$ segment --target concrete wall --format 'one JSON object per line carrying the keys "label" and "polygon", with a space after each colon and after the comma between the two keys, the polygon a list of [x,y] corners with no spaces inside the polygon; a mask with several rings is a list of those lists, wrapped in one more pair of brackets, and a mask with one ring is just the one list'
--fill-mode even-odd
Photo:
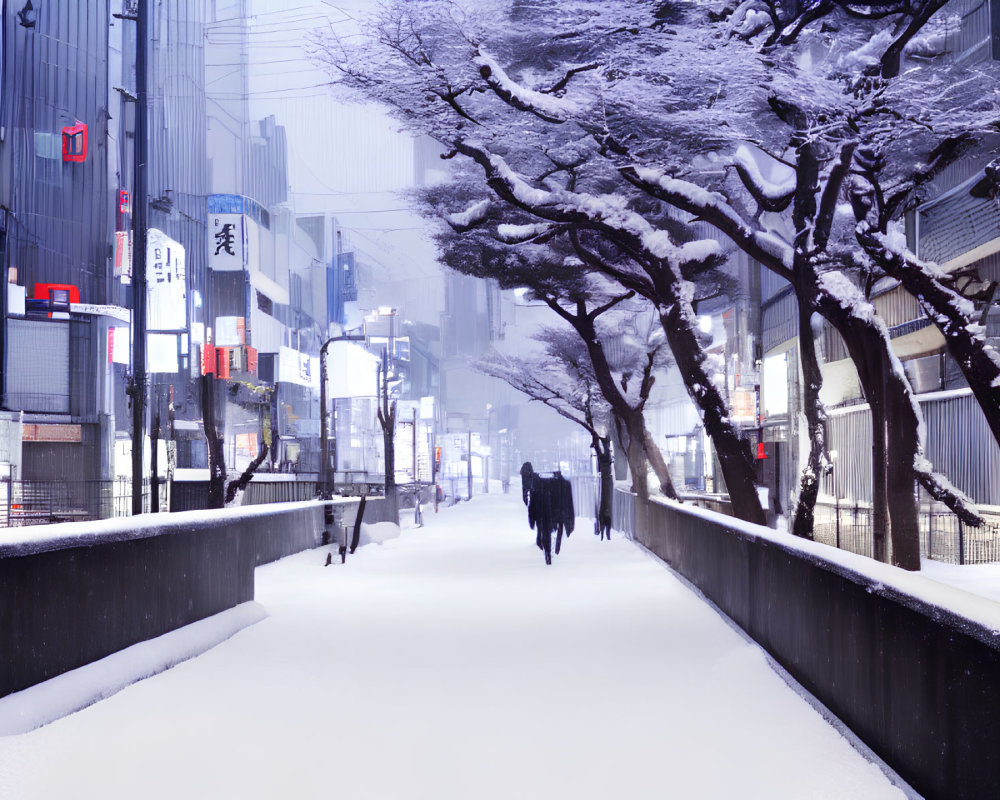
{"label": "concrete wall", "polygon": [[[934,606],[866,575],[745,531],[663,503],[634,508],[635,538],[691,582],[776,659],[795,678],[928,800],[967,800],[995,796],[1000,782],[1000,757],[996,745],[996,731],[1000,729],[1000,633],[942,607]],[[626,521],[625,507],[630,496],[620,494],[615,521]]]}
{"label": "concrete wall", "polygon": [[[320,544],[323,530],[323,506],[316,501],[231,510],[189,512],[50,526],[35,529],[22,542],[0,545],[0,696],[17,691],[130,646],[254,599],[254,567]],[[357,499],[335,503],[345,509],[357,505]]]}

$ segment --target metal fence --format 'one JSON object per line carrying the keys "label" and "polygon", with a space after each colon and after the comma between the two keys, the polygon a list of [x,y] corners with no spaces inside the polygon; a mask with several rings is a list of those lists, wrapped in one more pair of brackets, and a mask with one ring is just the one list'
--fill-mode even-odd
{"label": "metal fence", "polygon": [[[126,477],[110,480],[55,481],[18,480],[7,477],[0,479],[0,527],[17,527],[69,521],[76,521],[130,516],[132,512],[132,481]],[[159,481],[160,510],[169,509],[170,487],[167,481]],[[150,482],[147,478],[143,483],[143,511],[150,511]]]}
{"label": "metal fence", "polygon": [[[922,503],[919,510],[920,544],[921,557],[956,564],[974,564],[1000,562],[1000,514],[982,510],[985,524],[975,527],[965,525],[944,505],[936,503]],[[871,504],[832,500],[822,500],[817,503],[814,528],[814,540],[868,557],[874,557]],[[891,558],[891,540],[885,545]]]}

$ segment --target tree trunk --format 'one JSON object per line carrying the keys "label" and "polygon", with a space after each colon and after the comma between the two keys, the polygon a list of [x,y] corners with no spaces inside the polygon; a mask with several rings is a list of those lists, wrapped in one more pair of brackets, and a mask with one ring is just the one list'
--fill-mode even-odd
{"label": "tree trunk", "polygon": [[765,519],[756,488],[754,476],[754,461],[748,441],[740,437],[739,432],[733,424],[725,402],[705,369],[705,354],[687,320],[682,316],[679,301],[666,307],[660,318],[667,339],[689,394],[701,411],[706,431],[711,438],[722,470],[735,516],[756,524],[765,525]]}
{"label": "tree trunk", "polygon": [[[384,484],[385,500],[389,507],[391,518],[398,525],[399,515],[398,493],[395,478],[395,462],[394,439],[397,406],[395,401],[390,401],[388,388],[389,364],[387,351],[383,351],[382,362],[380,368],[380,396],[378,402],[377,417],[383,432],[385,470]],[[471,451],[469,457],[469,466],[471,471]]]}
{"label": "tree trunk", "polygon": [[613,453],[612,464],[614,479],[623,481],[627,479],[628,475],[628,466],[626,450],[620,428],[620,422],[616,420],[613,426],[613,431],[611,439],[612,453]]}
{"label": "tree trunk", "polygon": [[612,522],[613,508],[614,477],[612,471],[611,437],[601,437],[593,436],[592,445],[595,451],[597,459],[599,476],[599,502],[597,510],[597,520],[599,531],[610,532]]}
{"label": "tree trunk", "polygon": [[649,467],[643,435],[644,428],[638,431],[634,430],[634,421],[626,419],[623,426],[626,439],[625,445],[626,455],[632,482],[631,489],[638,499],[645,502],[649,499],[648,475]]}
{"label": "tree trunk", "polygon": [[807,462],[803,467],[791,533],[802,538],[814,539],[815,506],[820,486],[820,480],[827,470],[825,431],[825,412],[819,398],[822,376],[811,325],[812,310],[806,303],[799,303],[799,350],[803,376],[803,400],[810,446]]}
{"label": "tree trunk", "polygon": [[249,484],[255,472],[263,462],[267,456],[269,448],[267,444],[262,442],[261,447],[258,454],[239,478],[229,483],[226,490],[225,499],[226,504],[232,503],[235,499],[238,492],[245,490]]}
{"label": "tree trunk", "polygon": [[222,439],[219,434],[216,423],[215,404],[215,378],[211,375],[204,375],[201,379],[201,401],[203,425],[207,442],[209,473],[208,508],[224,508],[226,471]]}
{"label": "tree trunk", "polygon": [[[392,519],[398,522],[398,495],[395,474],[394,430],[390,427],[384,427],[383,435],[386,475],[385,473],[384,489],[386,501],[389,505]],[[396,408],[392,408],[393,416]]]}
{"label": "tree trunk", "polygon": [[643,426],[642,437],[647,458],[659,482],[661,493],[672,499],[678,500],[679,498],[674,488],[667,464],[660,450],[646,426],[645,427],[644,418],[640,420]]}
{"label": "tree trunk", "polygon": [[[919,531],[917,525],[917,502],[915,494],[914,461],[919,444],[918,423],[908,386],[894,369],[894,358],[886,331],[874,324],[872,320],[854,314],[837,300],[819,291],[815,297],[817,308],[840,333],[855,364],[872,412],[873,441],[878,448],[881,429],[885,431],[885,453],[880,462],[877,450],[873,453],[873,537],[876,559],[881,555],[884,561],[884,532],[877,529],[881,507],[887,508],[893,549],[892,560],[895,565],[908,570],[919,570]],[[879,493],[882,473],[885,475],[885,501],[883,507]]]}
{"label": "tree trunk", "polygon": [[887,476],[886,467],[888,459],[888,451],[886,435],[886,419],[883,398],[884,391],[868,395],[872,431],[872,515],[873,558],[884,563],[888,563],[888,543],[890,522],[887,489]]}
{"label": "tree trunk", "polygon": [[918,450],[918,426],[911,399],[894,375],[889,375],[887,381],[886,404],[887,437],[886,486],[888,506],[891,520],[892,563],[901,568],[914,571],[920,569],[920,555],[919,522],[914,473],[911,465]]}

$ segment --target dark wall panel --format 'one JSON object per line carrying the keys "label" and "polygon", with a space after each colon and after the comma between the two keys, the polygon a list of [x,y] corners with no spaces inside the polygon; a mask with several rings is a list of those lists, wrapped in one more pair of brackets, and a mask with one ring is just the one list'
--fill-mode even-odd
{"label": "dark wall panel", "polygon": [[65,541],[37,539],[18,544],[0,544],[0,696],[17,691],[135,644],[253,599],[253,571],[256,566],[320,544],[323,531],[323,506],[317,504],[272,507],[263,513],[212,514],[208,519],[187,515],[179,518],[164,514],[160,528],[130,530],[128,518],[112,529],[105,521],[99,534]]}
{"label": "dark wall panel", "polygon": [[[1000,756],[994,743],[1000,720],[1000,633],[888,587],[862,574],[676,508],[656,503],[635,508],[636,538],[686,578],[759,643],[807,689],[928,800],[968,800],[995,796],[1000,782]],[[618,518],[628,517],[621,508],[630,498],[619,493]]]}

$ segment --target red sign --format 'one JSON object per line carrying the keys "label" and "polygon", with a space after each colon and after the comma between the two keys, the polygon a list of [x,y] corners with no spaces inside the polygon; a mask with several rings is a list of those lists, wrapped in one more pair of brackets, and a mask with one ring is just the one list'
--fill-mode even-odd
{"label": "red sign", "polygon": [[201,353],[202,355],[202,375],[215,374],[217,370],[216,349],[213,345],[207,343],[202,345]]}
{"label": "red sign", "polygon": [[34,291],[34,299],[47,299],[61,301],[65,296],[66,302],[73,303],[80,303],[79,289],[75,285],[48,283],[36,283]]}
{"label": "red sign", "polygon": [[78,424],[27,424],[22,425],[22,441],[39,442],[67,442],[78,443],[82,441],[82,426]]}
{"label": "red sign", "polygon": [[79,122],[75,125],[62,128],[63,145],[62,152],[63,160],[67,162],[84,162],[87,154],[88,131],[86,124]]}
{"label": "red sign", "polygon": [[215,350],[217,357],[217,377],[221,379],[230,379],[230,352],[231,348],[227,347],[217,347]]}
{"label": "red sign", "polygon": [[130,212],[131,203],[130,202],[130,194],[128,190],[120,190],[119,195],[119,209],[120,213],[126,213]]}
{"label": "red sign", "polygon": [[248,346],[246,348],[246,369],[248,373],[255,375],[257,374],[258,366],[258,353],[255,348]]}

